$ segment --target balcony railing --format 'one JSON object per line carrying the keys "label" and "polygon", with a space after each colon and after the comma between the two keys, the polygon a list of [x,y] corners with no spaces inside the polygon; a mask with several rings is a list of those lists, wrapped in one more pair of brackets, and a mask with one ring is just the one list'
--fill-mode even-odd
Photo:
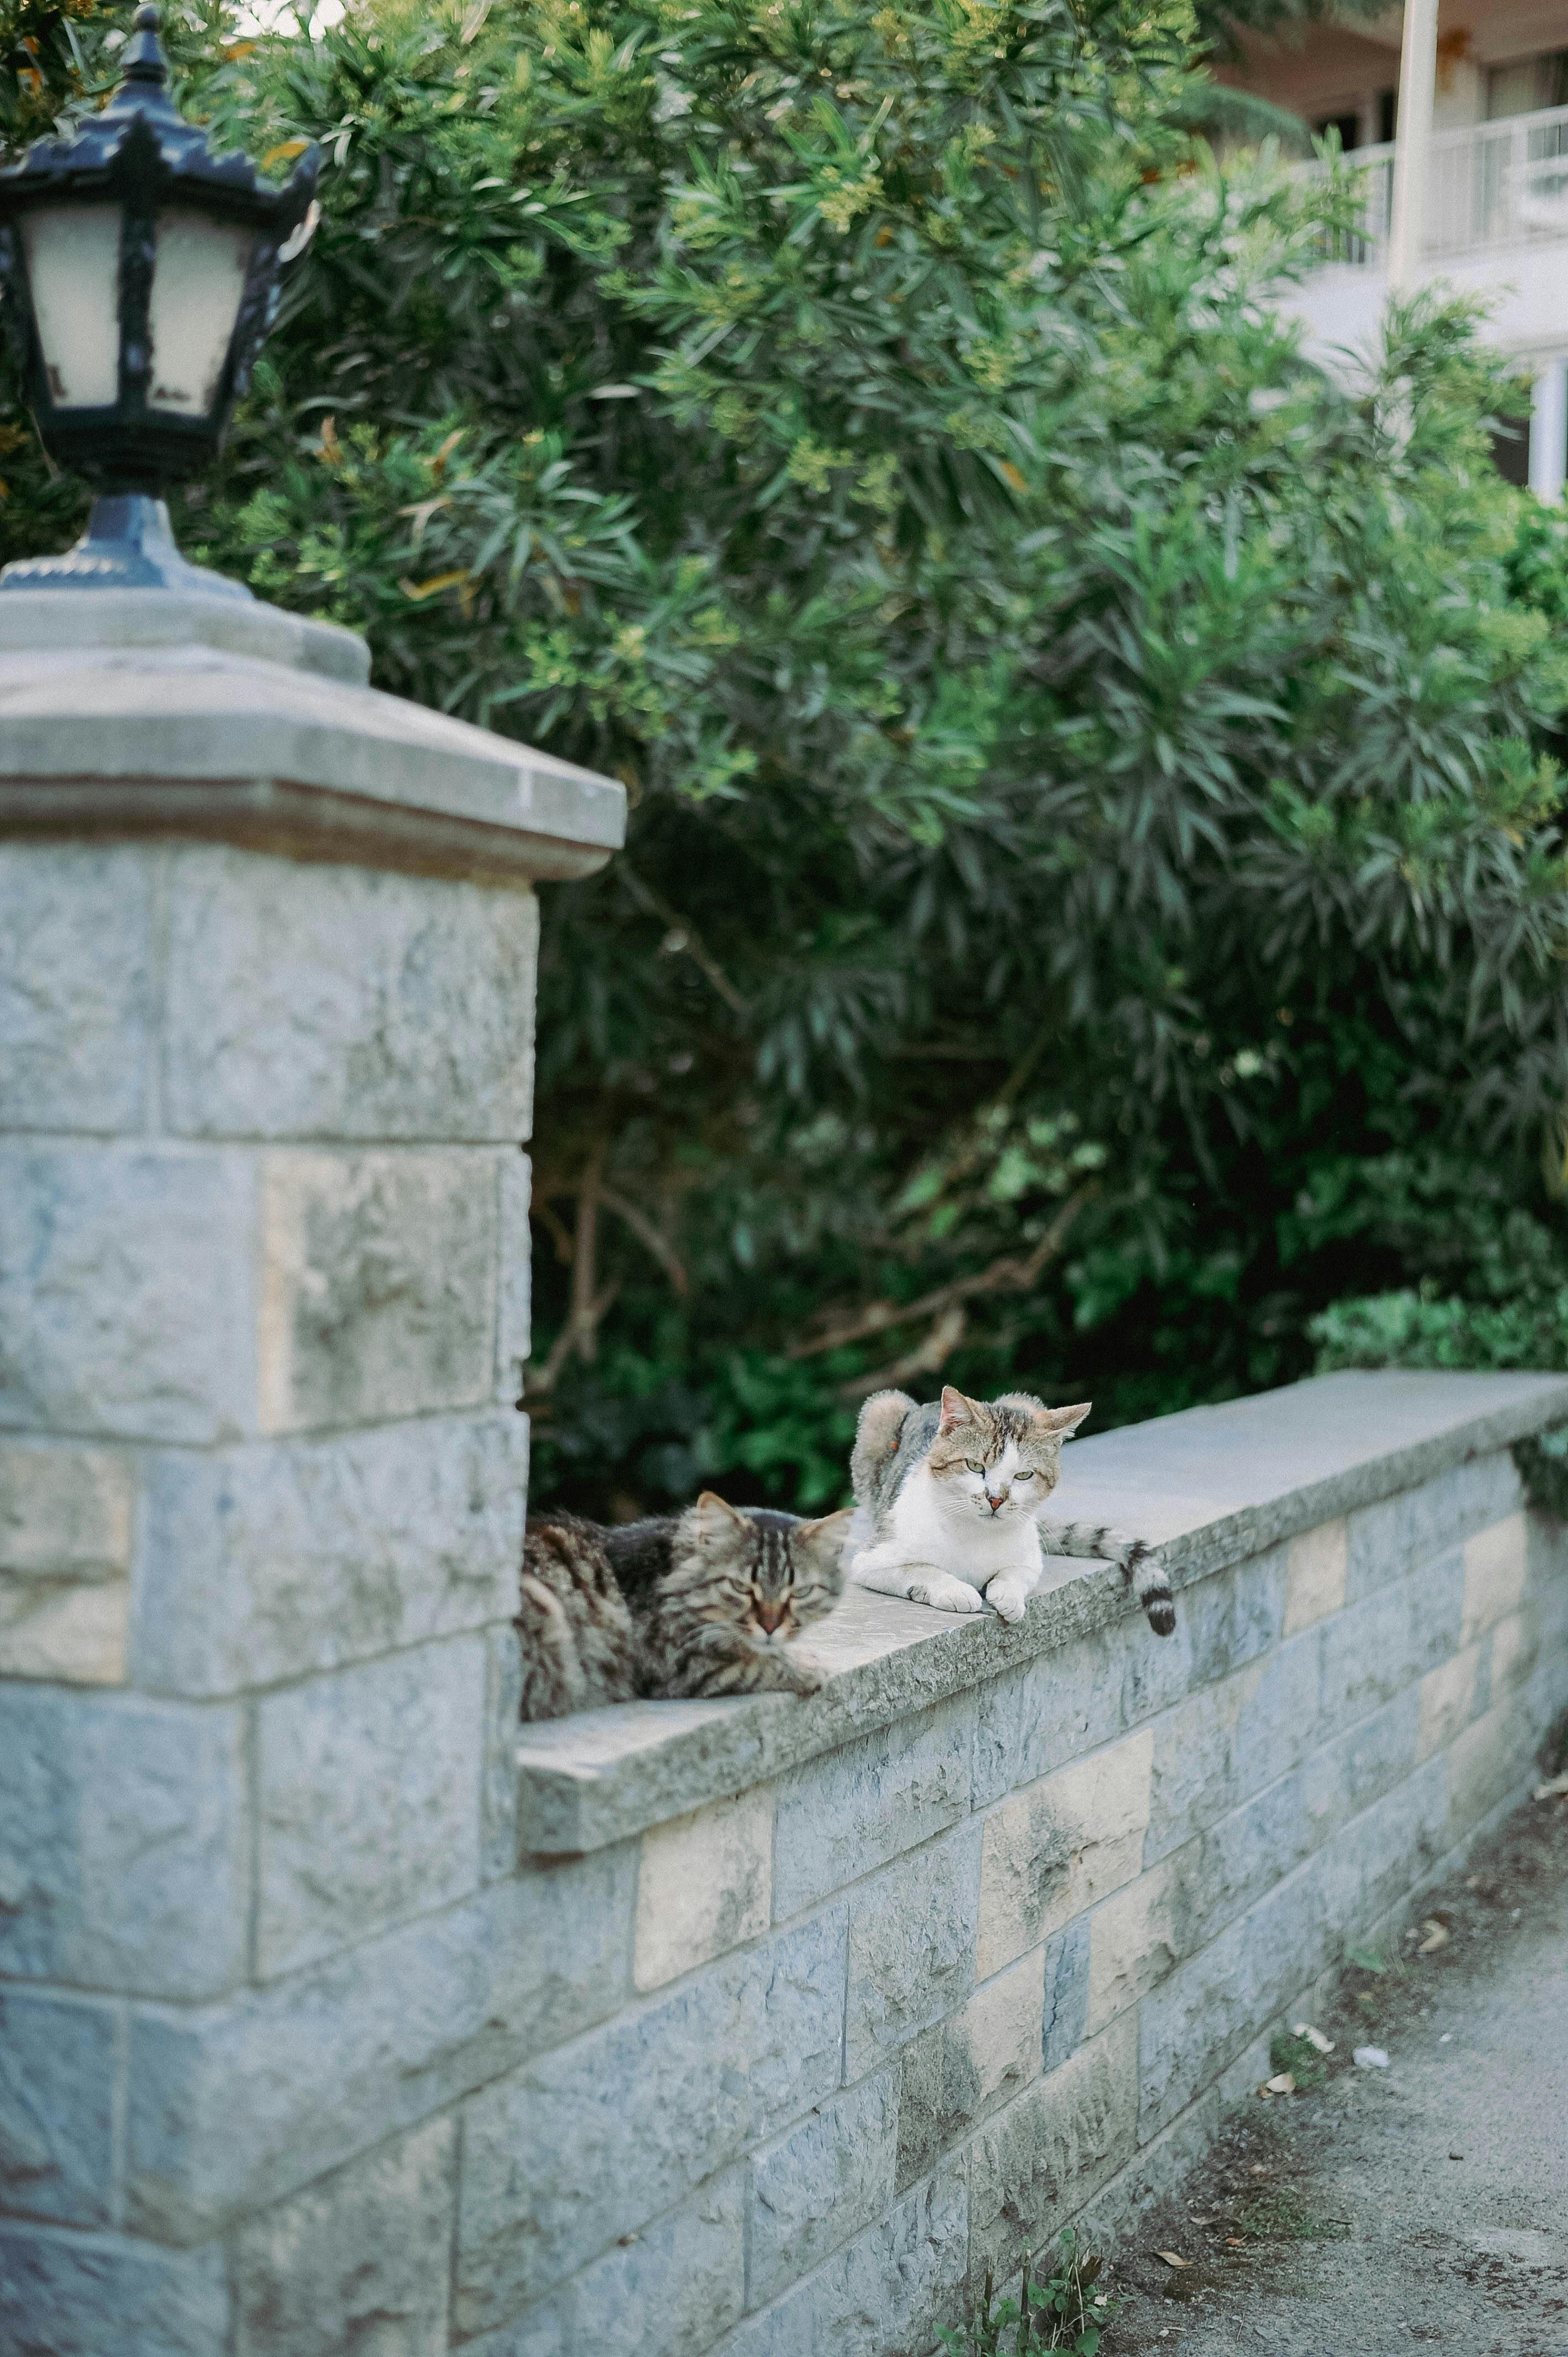
{"label": "balcony railing", "polygon": [[[1568,237],[1568,106],[1434,135],[1430,144],[1427,184],[1421,199],[1423,252],[1430,258],[1456,256],[1519,243]],[[1323,262],[1358,267],[1381,266],[1389,231],[1394,147],[1387,144],[1351,151],[1346,159],[1364,179],[1359,228],[1323,233]],[[1319,177],[1326,168],[1316,161],[1304,170]]]}

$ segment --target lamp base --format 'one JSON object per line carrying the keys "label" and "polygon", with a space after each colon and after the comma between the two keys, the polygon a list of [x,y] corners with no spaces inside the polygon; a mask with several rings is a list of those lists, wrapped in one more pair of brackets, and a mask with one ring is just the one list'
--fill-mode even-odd
{"label": "lamp base", "polygon": [[73,548],[59,555],[13,562],[0,571],[0,592],[10,589],[139,588],[175,590],[252,601],[248,587],[183,559],[173,538],[166,502],[145,494],[100,496],[94,500],[85,534]]}

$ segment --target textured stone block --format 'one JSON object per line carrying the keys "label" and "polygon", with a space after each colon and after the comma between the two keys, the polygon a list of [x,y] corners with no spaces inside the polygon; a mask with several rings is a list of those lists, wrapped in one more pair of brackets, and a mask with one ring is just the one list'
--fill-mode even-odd
{"label": "textured stone block", "polygon": [[1464,1609],[1462,1640],[1467,1642],[1520,1608],[1526,1590],[1528,1566],[1528,1521],[1523,1512],[1516,1512],[1467,1539],[1464,1547]]}
{"label": "textured stone block", "polygon": [[529,1157],[520,1153],[504,1157],[499,1172],[499,1283],[497,1329],[496,1396],[510,1405],[519,1402],[523,1391],[523,1369],[532,1351],[532,1242],[530,1218],[532,1168]]}
{"label": "textured stone block", "polygon": [[1283,1630],[1284,1636],[1292,1636],[1339,1609],[1347,1601],[1348,1539],[1346,1520],[1341,1516],[1292,1539],[1288,1551],[1288,1579]]}
{"label": "textured stone block", "polygon": [[242,1154],[126,1144],[75,1147],[0,1146],[0,1418],[15,1427],[191,1443],[234,1437],[254,1427],[252,1170]]}
{"label": "textured stone block", "polygon": [[170,880],[166,997],[166,1118],[172,1130],[190,1135],[371,1140],[508,1140],[525,1136],[530,1124],[537,905],[531,891],[269,856],[215,845],[187,845],[177,851]]}
{"label": "textured stone block", "polygon": [[269,1433],[352,1424],[481,1405],[493,1391],[499,1209],[496,1154],[484,1148],[349,1153],[271,1150],[263,1158],[260,1387],[262,1426]]}
{"label": "textured stone block", "polygon": [[1127,2016],[1082,2047],[1062,2068],[1036,2083],[976,2134],[970,2154],[971,2268],[991,2267],[1003,2278],[1019,2265],[1026,2249],[1040,2254],[1049,2250],[1061,2225],[1131,2157],[1135,2147],[1138,2111],[1136,2020]]}
{"label": "textured stone block", "polygon": [[116,2026],[107,2007],[35,1996],[13,1986],[0,1989],[0,2210],[83,2227],[106,2223],[111,2216]]}
{"label": "textured stone block", "polygon": [[769,1924],[773,1813],[773,1790],[766,1784],[649,1830],[642,1837],[634,1957],[634,1979],[639,1989],[653,1988],[765,1932]]}
{"label": "textured stone block", "polygon": [[1305,1800],[1306,1779],[1304,1768],[1255,1796],[1207,1830],[1187,1877],[1187,1910],[1184,1921],[1188,1952],[1249,1909],[1313,1852],[1318,1835]]}
{"label": "textured stone block", "polygon": [[238,1708],[193,1706],[12,1684],[0,1686],[0,1972],[150,1996],[199,1997],[224,1987],[243,1970],[248,1874],[242,1717]]}
{"label": "textured stone block", "polygon": [[363,2349],[378,2357],[446,2357],[451,2243],[456,2196],[456,2121],[451,2115],[424,2124],[248,2222],[232,2239],[237,2357],[336,2357]]}
{"label": "textured stone block", "polygon": [[1482,1647],[1477,1641],[1427,1673],[1420,1683],[1417,1759],[1423,1760],[1450,1743],[1475,1714]]}
{"label": "textured stone block", "polygon": [[[376,2142],[514,2069],[527,2057],[610,2013],[626,1997],[636,1854],[625,1846],[491,1885],[474,1900],[362,1943],[344,1957],[207,2007],[139,2011],[133,2021],[128,2114],[128,2201],[132,2222],[166,2240],[194,2241],[298,2189]],[[233,2134],[236,2117],[250,2124],[242,2140]]]}
{"label": "textured stone block", "polygon": [[1379,1587],[1402,1578],[1430,1559],[1447,1553],[1469,1536],[1517,1511],[1523,1492],[1509,1452],[1500,1448],[1444,1469],[1428,1480],[1357,1510],[1348,1517],[1348,1600],[1354,1602]]}
{"label": "textured stone block", "polygon": [[1144,1857],[1150,1864],[1290,1770],[1317,1738],[1322,1637],[1311,1630],[1285,1641],[1213,1684],[1203,1687],[1154,1722],[1149,1824]]}
{"label": "textured stone block", "polygon": [[134,1462],[127,1457],[107,1449],[0,1438],[0,1581],[96,1582],[123,1577],[129,1572],[135,1480]]}
{"label": "textured stone block", "polygon": [[1096,1907],[1090,1921],[1090,1949],[1085,2029],[1091,2038],[1164,1979],[1195,1943],[1197,1922],[1212,1892],[1207,1879],[1200,1879],[1207,1839],[1168,1857]]}
{"label": "textured stone block", "polygon": [[1041,2068],[1047,2073],[1060,2067],[1080,2046],[1086,2031],[1090,1954],[1091,1918],[1086,1914],[1074,1920],[1047,1943],[1044,1957],[1044,2008]]}
{"label": "textured stone block", "polygon": [[462,2342],[463,2357],[574,2357],[577,2287],[575,2282],[533,2305],[499,2330]]}
{"label": "textured stone block", "polygon": [[972,1706],[964,1697],[824,1756],[779,1781],[772,1887],[775,1919],[783,1921],[958,1822],[969,1808]]}
{"label": "textured stone block", "polygon": [[1533,1729],[1505,1702],[1494,1706],[1455,1738],[1445,1755],[1452,1829],[1455,1839],[1506,1799],[1523,1779],[1530,1759]]}
{"label": "textured stone block", "polygon": [[942,2169],[768,2308],[749,2318],[722,2345],[722,2357],[926,2357],[939,2327],[959,2323],[968,2258],[968,2193],[961,2165]]}
{"label": "textured stone block", "polygon": [[[228,2357],[230,2306],[223,2252],[215,2244],[193,2253],[171,2251],[118,2236],[73,2237],[29,2226],[0,2228],[0,2347],[16,2357]],[[24,2319],[27,2337],[11,2340],[9,2319]]]}
{"label": "textured stone block", "polygon": [[1107,2182],[1072,2222],[1080,2247],[1097,2251],[1125,2244],[1149,2210],[1165,2205],[1174,2188],[1182,2185],[1194,2169],[1210,2157],[1220,2128],[1222,2108],[1217,2089],[1201,2094],[1170,2126],[1140,2148]]}
{"label": "textured stone block", "polygon": [[633,2231],[831,2092],[840,2083],[844,1991],[844,1921],[842,1907],[779,1935],[767,1945],[725,1960],[658,2002],[624,2017],[487,2087],[466,2107],[457,2259],[457,2337],[493,2329],[622,2234]]}
{"label": "textured stone block", "polygon": [[7,1128],[109,1133],[141,1128],[145,1108],[151,986],[150,901],[157,853],[139,846],[14,841],[0,845],[0,1103]]}
{"label": "textured stone block", "polygon": [[1281,2003],[1306,1985],[1335,1953],[1333,1935],[1323,1919],[1324,1861],[1318,1856],[1278,1885],[1248,1913],[1235,1921],[1145,1996],[1139,2009],[1140,2141],[1145,2141],[1176,2116],[1267,2023]]}
{"label": "textured stone block", "polygon": [[510,1622],[487,1630],[483,1747],[484,1760],[480,1801],[479,1852],[481,1876],[488,1880],[514,1873],[519,1864],[516,1759],[521,1690],[521,1665],[517,1633]]}
{"label": "textured stone block", "polygon": [[1325,1964],[1337,1960],[1345,1942],[1396,1903],[1439,1860],[1449,1845],[1446,1763],[1441,1757],[1432,1759],[1335,1835],[1317,1864]]}
{"label": "textured stone block", "polygon": [[1074,1641],[1040,1661],[1031,1662],[983,1684],[975,1692],[976,1721],[972,1760],[972,1806],[981,1808],[1110,1740],[1121,1728],[1126,1641],[1120,1626]]}
{"label": "textured stone block", "polygon": [[0,1677],[29,1678],[84,1685],[110,1685],[124,1683],[130,1613],[130,1586],[125,1580],[90,1586],[62,1586],[53,1583],[7,1584],[0,1577]]}
{"label": "textured stone block", "polygon": [[256,1706],[258,1818],[256,1970],[263,1979],[294,1970],[400,1920],[467,1896],[480,1880],[478,1794],[485,1740],[486,1649],[482,1636],[467,1636],[418,1647],[267,1695]]}
{"label": "textured stone block", "polygon": [[574,2286],[578,2329],[575,2347],[596,2357],[700,2357],[740,2316],[745,2301],[744,2201],[743,2172],[734,2172],[705,2186],[688,2202],[589,2266]]}
{"label": "textured stone block", "polygon": [[1331,1732],[1368,1715],[1460,1648],[1465,1573],[1459,1551],[1455,1548],[1405,1578],[1375,1590],[1324,1624],[1320,1723],[1322,1732]]}
{"label": "textured stone block", "polygon": [[1036,1951],[978,1988],[961,2010],[920,2034],[903,2050],[901,2088],[897,2111],[898,2190],[928,2173],[945,2151],[962,2141],[974,2125],[1016,2095],[1042,2072],[1045,1990],[1041,1956]]}
{"label": "textured stone block", "polygon": [[985,1978],[1140,1871],[1149,1812],[1154,1736],[1144,1729],[1014,1794],[984,1819],[978,1939],[979,1974]]}
{"label": "textured stone block", "polygon": [[1425,1682],[1406,1689],[1387,1706],[1309,1754],[1296,1781],[1299,1806],[1308,1830],[1308,1846],[1315,1848],[1407,1777],[1418,1762],[1417,1741]]}
{"label": "textured stone block", "polygon": [[844,2040],[845,2075],[852,2080],[869,2071],[922,2028],[963,2003],[975,1979],[975,1927],[980,1870],[978,1827],[972,1821],[898,1860],[851,1893],[849,1902],[849,1975]]}
{"label": "textured stone block", "polygon": [[138,1555],[133,1665],[139,1684],[191,1695],[218,1695],[266,1684],[510,1617],[514,1610],[527,1472],[527,1422],[514,1414],[489,1410],[475,1417],[419,1419],[390,1428],[248,1447],[208,1456],[160,1451],[145,1460],[146,1498]]}
{"label": "textured stone block", "polygon": [[[821,2103],[799,2127],[753,2158],[749,2233],[749,2304],[760,2307],[886,2211],[893,2201],[905,2121],[897,2069],[880,2073]],[[908,2105],[909,2083],[906,2056],[903,2104]]]}
{"label": "textured stone block", "polygon": [[1543,1650],[1534,1613],[1528,1609],[1496,1623],[1491,1639],[1489,1696],[1492,1702],[1502,1702],[1530,1679]]}
{"label": "textured stone block", "polygon": [[1283,1632],[1288,1582],[1288,1553],[1283,1544],[1269,1547],[1184,1588],[1177,1602],[1177,1632],[1172,1640],[1155,1640],[1146,1630],[1131,1621],[1117,1633],[1122,1654],[1122,1724],[1132,1727],[1277,1646]]}

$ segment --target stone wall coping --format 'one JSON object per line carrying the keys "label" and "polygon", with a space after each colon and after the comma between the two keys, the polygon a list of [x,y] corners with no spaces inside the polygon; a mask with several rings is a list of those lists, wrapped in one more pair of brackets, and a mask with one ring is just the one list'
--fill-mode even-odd
{"label": "stone wall coping", "polygon": [[284,664],[357,685],[364,685],[370,677],[371,653],[363,636],[340,625],[312,619],[252,598],[145,588],[11,589],[0,596],[0,656],[95,648],[128,650],[200,646]]}
{"label": "stone wall coping", "polygon": [[[1135,1612],[1112,1566],[1059,1561],[1059,1575],[1033,1597],[1026,1622],[1010,1629],[993,1615],[949,1617],[915,1604],[854,1588],[801,1649],[830,1672],[825,1687],[809,1700],[763,1695],[724,1702],[642,1702],[593,1710],[528,1727],[518,1749],[520,1850],[539,1856],[588,1852],[739,1792]],[[1545,1374],[1346,1372],[1216,1406],[1196,1408],[1074,1443],[1054,1503],[1064,1515],[1120,1524],[1154,1540],[1176,1590],[1336,1517],[1381,1500],[1568,1418],[1568,1377]]]}
{"label": "stone wall coping", "polygon": [[166,591],[79,591],[0,595],[0,833],[185,833],[302,856],[514,879],[581,877],[597,869],[624,840],[626,793],[619,783],[494,733],[363,685],[362,643],[353,634],[233,599],[186,597]]}

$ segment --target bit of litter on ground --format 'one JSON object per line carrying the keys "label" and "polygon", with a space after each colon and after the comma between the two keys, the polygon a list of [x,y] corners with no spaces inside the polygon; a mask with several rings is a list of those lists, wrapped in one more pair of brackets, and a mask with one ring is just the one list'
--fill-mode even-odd
{"label": "bit of litter on ground", "polygon": [[1390,2058],[1386,2050],[1375,2046],[1369,2045],[1354,2049],[1353,2061],[1358,2068],[1383,2069],[1389,2067]]}

